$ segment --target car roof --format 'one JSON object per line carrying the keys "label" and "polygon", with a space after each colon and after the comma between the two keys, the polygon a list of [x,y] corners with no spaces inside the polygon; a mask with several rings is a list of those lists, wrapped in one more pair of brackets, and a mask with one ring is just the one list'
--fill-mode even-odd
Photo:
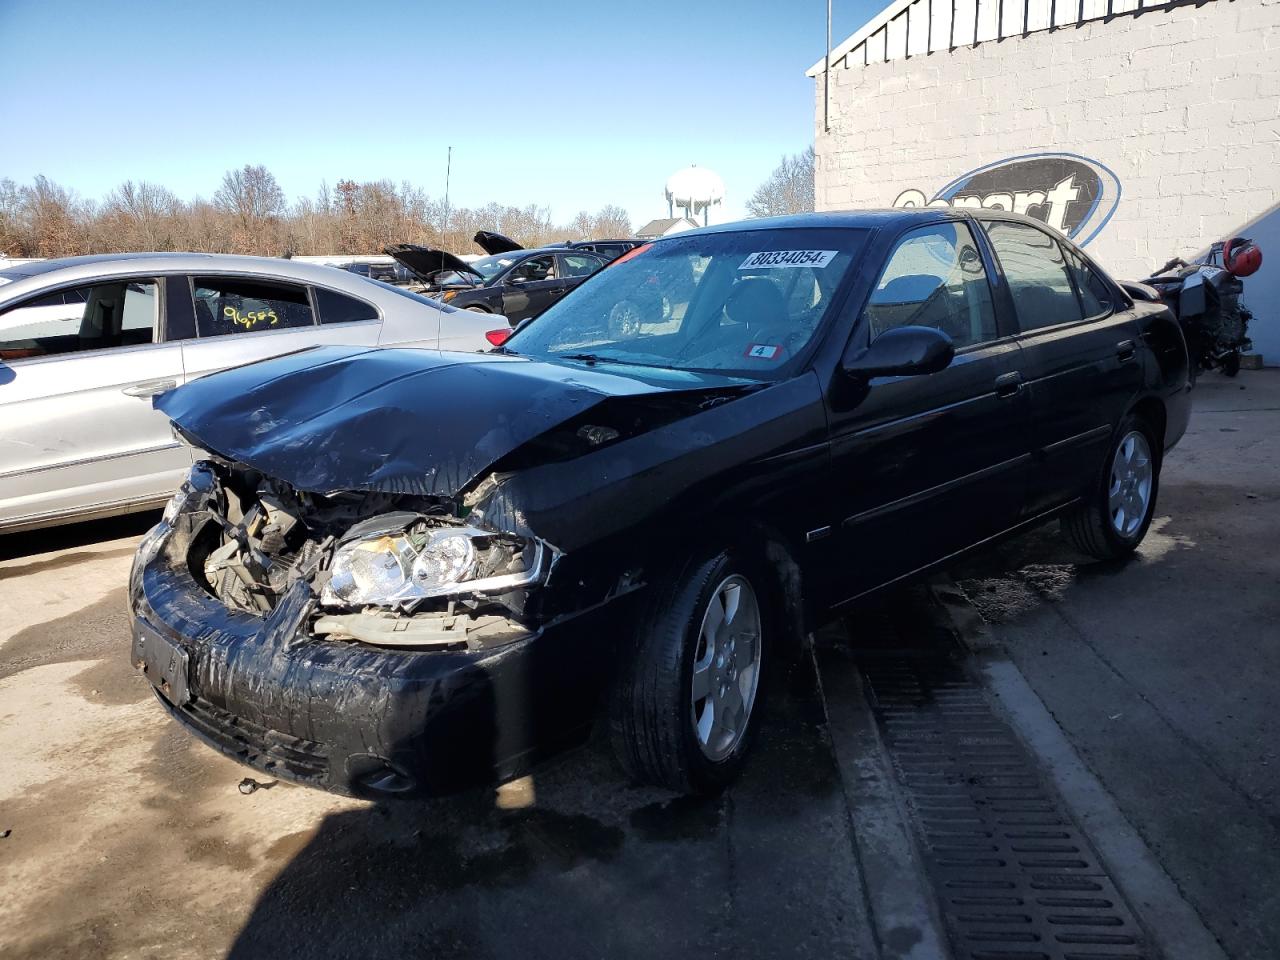
{"label": "car roof", "polygon": [[139,276],[181,273],[239,273],[302,283],[317,284],[367,299],[377,299],[378,283],[346,270],[329,265],[269,257],[206,253],[174,252],[137,253],[93,255],[30,262],[6,268],[0,262],[0,277],[10,282],[0,284],[0,301],[10,301],[46,289],[115,276]]}
{"label": "car roof", "polygon": [[518,259],[523,259],[533,255],[558,253],[581,252],[590,255],[595,251],[577,251],[572,247],[548,245],[543,247],[527,248],[490,255],[486,255],[485,259],[509,258]]}
{"label": "car roof", "polygon": [[939,219],[964,219],[966,214],[975,213],[989,214],[1004,219],[1020,220],[1043,228],[1043,222],[1026,216],[993,209],[977,211],[969,208],[926,207],[922,208],[884,208],[799,214],[741,221],[683,231],[654,242],[660,242],[700,234],[709,234],[806,228],[834,228],[865,229],[907,227],[914,223],[930,222]]}

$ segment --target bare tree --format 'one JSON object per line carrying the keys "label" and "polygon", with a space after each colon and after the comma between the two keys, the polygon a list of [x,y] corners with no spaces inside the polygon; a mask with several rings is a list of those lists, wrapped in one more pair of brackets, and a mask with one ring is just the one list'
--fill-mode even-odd
{"label": "bare tree", "polygon": [[96,248],[124,251],[155,250],[170,250],[176,247],[176,232],[183,205],[173,193],[164,187],[152,183],[127,181],[109,193],[98,213],[95,233],[104,238],[95,243]]}
{"label": "bare tree", "polygon": [[33,184],[20,190],[20,214],[25,252],[37,257],[54,257],[80,254],[87,250],[86,222],[92,214],[91,206],[78,200],[74,193],[39,174],[34,180]]}
{"label": "bare tree", "polygon": [[594,231],[595,219],[586,211],[581,211],[568,226],[574,235],[572,239],[587,239],[591,237]]}
{"label": "bare tree", "polygon": [[815,152],[812,146],[803,152],[790,157],[784,156],[779,165],[755,192],[747,204],[748,214],[753,217],[766,217],[814,211],[815,202],[814,181]]}
{"label": "bare tree", "polygon": [[216,207],[231,218],[233,226],[231,241],[234,248],[243,252],[264,251],[279,243],[279,222],[285,211],[285,197],[273,175],[263,165],[246,165],[242,168],[227,172],[213,199]]}
{"label": "bare tree", "polygon": [[593,214],[584,211],[568,224],[556,224],[546,206],[518,207],[493,203],[476,208],[452,208],[446,226],[443,204],[408,182],[339,180],[332,190],[323,182],[315,198],[302,197],[289,208],[275,178],[262,166],[247,166],[227,173],[211,201],[197,197],[186,203],[158,184],[128,181],[113,189],[98,208],[42,176],[26,187],[0,178],[0,253],[21,256],[62,256],[74,253],[185,249],[203,252],[234,252],[264,254],[371,254],[394,242],[412,242],[464,253],[476,251],[472,239],[478,230],[498,231],[529,247],[555,241],[630,235],[631,223],[627,211],[609,204]]}
{"label": "bare tree", "polygon": [[596,238],[627,237],[632,236],[632,226],[629,213],[624,209],[615,205],[606,205],[593,216],[593,231]]}
{"label": "bare tree", "polygon": [[11,178],[0,179],[0,255],[11,256],[20,256],[24,252],[21,225],[21,194],[16,184]]}

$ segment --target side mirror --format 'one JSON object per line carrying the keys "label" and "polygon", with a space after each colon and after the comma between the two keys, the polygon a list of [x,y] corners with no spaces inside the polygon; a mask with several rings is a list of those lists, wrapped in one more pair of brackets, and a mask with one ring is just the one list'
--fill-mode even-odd
{"label": "side mirror", "polygon": [[881,376],[904,376],[930,374],[945,369],[951,362],[955,353],[954,343],[947,334],[935,328],[919,326],[903,326],[890,329],[877,336],[870,346],[845,357],[841,366],[847,374],[861,378]]}

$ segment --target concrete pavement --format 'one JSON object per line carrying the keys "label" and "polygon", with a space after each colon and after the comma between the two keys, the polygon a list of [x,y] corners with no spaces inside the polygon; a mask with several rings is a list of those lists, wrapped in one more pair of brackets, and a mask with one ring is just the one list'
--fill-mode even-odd
{"label": "concrete pavement", "polygon": [[1280,949],[1280,713],[1276,691],[1280,678],[1280,433],[1280,370],[1244,371],[1236,381],[1211,373],[1199,379],[1189,434],[1165,462],[1155,524],[1136,557],[1123,565],[1085,564],[1050,527],[966,563],[952,572],[991,626],[991,639],[1004,648],[1072,744],[1232,958],[1274,958]]}
{"label": "concrete pavement", "polygon": [[0,830],[0,929],[0,956],[13,958],[402,957],[407,955],[528,958],[645,957],[674,954],[874,957],[846,808],[812,674],[804,661],[776,681],[759,747],[741,782],[716,801],[696,802],[625,784],[602,745],[594,742],[538,769],[524,781],[427,803],[370,804],[279,783],[243,796],[236,787],[250,772],[199,743],[165,716],[129,660],[124,586],[135,541],[154,517],[56,530],[3,541],[0,569]]}
{"label": "concrete pavement", "polygon": [[[134,545],[152,517],[70,527],[0,541],[0,834],[0,953],[6,957],[300,956],[644,957],[683,951],[752,956],[932,957],[948,938],[904,820],[905,808],[849,657],[839,672],[824,665],[825,708],[814,674],[801,662],[775,684],[761,741],[741,783],[716,801],[687,801],[622,783],[603,747],[594,741],[511,785],[421,804],[364,804],[278,783],[244,796],[236,785],[249,772],[193,740],[162,714],[127,659],[124,583]],[[1050,527],[967,562],[952,572],[970,599],[968,640],[1008,654],[1002,684],[1029,705],[1008,718],[1055,776],[1075,762],[1117,812],[1096,846],[1126,892],[1140,869],[1172,880],[1164,903],[1185,900],[1231,958],[1270,958],[1280,940],[1280,727],[1273,691],[1280,665],[1280,372],[1201,379],[1190,434],[1166,462],[1155,526],[1136,558],[1122,565],[1085,564]],[[1143,922],[1185,920],[1125,892]],[[919,610],[919,590],[885,601],[909,623]],[[1092,829],[1102,821],[1075,809],[1075,822]],[[866,628],[855,616],[845,635]]]}

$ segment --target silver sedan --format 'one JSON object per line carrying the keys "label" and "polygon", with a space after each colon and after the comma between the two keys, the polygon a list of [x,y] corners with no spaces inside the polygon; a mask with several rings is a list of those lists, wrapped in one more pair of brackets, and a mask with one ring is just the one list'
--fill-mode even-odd
{"label": "silver sedan", "polygon": [[29,262],[0,269],[0,533],[128,512],[158,505],[170,496],[191,464],[190,451],[173,437],[166,417],[152,409],[151,397],[208,373],[321,344],[414,346],[435,350],[478,350],[490,347],[484,336],[494,325],[493,318],[449,307],[398,288],[325,266],[279,259],[205,254],[124,254]]}

